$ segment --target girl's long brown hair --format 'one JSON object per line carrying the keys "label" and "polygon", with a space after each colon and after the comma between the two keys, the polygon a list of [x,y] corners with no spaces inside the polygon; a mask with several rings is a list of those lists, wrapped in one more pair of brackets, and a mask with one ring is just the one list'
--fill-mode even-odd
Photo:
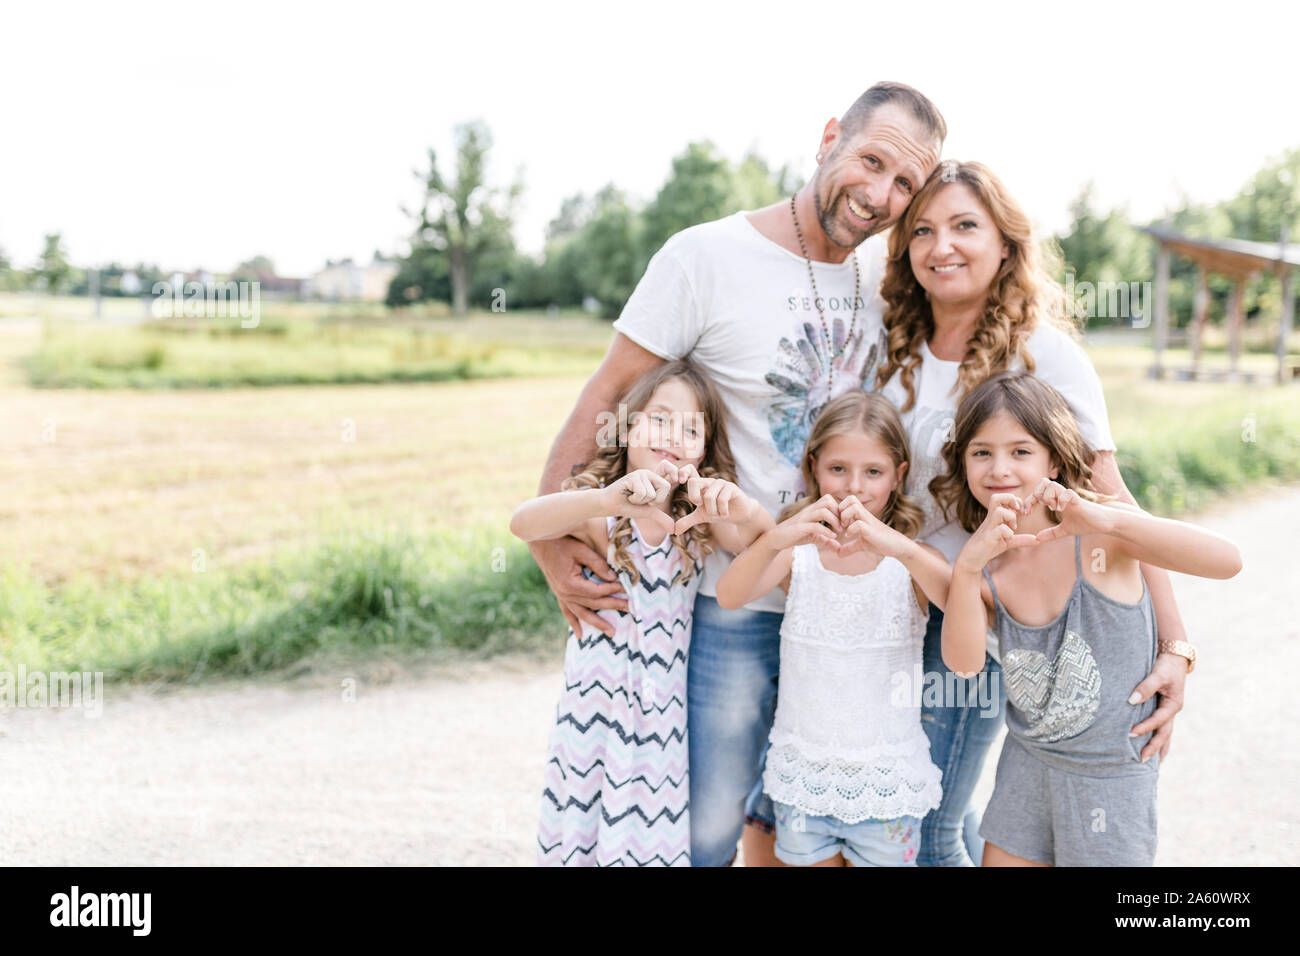
{"label": "girl's long brown hair", "polygon": [[887,304],[884,319],[887,331],[886,357],[877,374],[877,387],[883,386],[896,372],[908,396],[901,410],[908,411],[915,403],[915,376],[921,361],[920,346],[933,336],[934,324],[927,293],[917,280],[910,261],[909,249],[916,223],[939,191],[957,182],[968,187],[985,209],[1010,251],[991,283],[985,308],[978,320],[958,370],[958,400],[988,376],[1011,367],[1017,357],[1030,372],[1035,365],[1025,343],[1041,322],[1050,322],[1073,336],[1078,330],[1066,316],[1064,292],[1048,272],[1044,259],[1057,260],[1056,248],[1041,249],[1034,239],[1029,219],[996,176],[981,163],[947,161],[936,168],[892,230],[889,241],[889,256],[880,294]]}
{"label": "girl's long brown hair", "polygon": [[[906,433],[898,412],[890,402],[878,393],[855,390],[841,395],[827,403],[820,411],[812,426],[802,458],[801,467],[806,491],[803,497],[783,508],[779,520],[783,520],[822,496],[814,471],[815,458],[827,442],[838,435],[862,433],[884,444],[896,467],[911,460]],[[881,522],[913,539],[923,526],[923,513],[919,505],[903,491],[904,482],[900,480],[880,516]]]}
{"label": "girl's long brown hair", "polygon": [[[716,477],[736,482],[735,464],[726,431],[725,408],[716,387],[699,366],[685,358],[664,364],[642,376],[619,399],[618,416],[631,418],[645,409],[657,388],[666,381],[678,380],[691,390],[704,417],[704,455],[696,471],[703,477]],[[628,474],[628,449],[625,441],[608,435],[602,427],[596,455],[583,472],[563,481],[562,491],[603,487]],[[694,573],[694,548],[701,560],[713,551],[709,524],[703,523],[690,528],[683,534],[673,536],[673,543],[687,559],[680,583],[688,582]],[[633,533],[631,518],[619,517],[612,528],[610,539],[614,547],[613,566],[628,572],[635,583],[640,577],[627,552]],[[683,483],[672,490],[671,514],[675,521],[695,510]],[[625,430],[630,431],[633,423],[629,420]]]}
{"label": "girl's long brown hair", "polygon": [[[1028,372],[1006,371],[993,376],[971,390],[957,408],[954,425],[954,438],[943,445],[943,456],[948,472],[930,481],[929,490],[943,510],[946,520],[954,510],[961,527],[971,534],[984,522],[987,510],[969,489],[964,458],[968,446],[984,423],[1003,410],[1049,451],[1051,463],[1058,468],[1057,482],[1088,500],[1097,502],[1114,500],[1114,496],[1100,494],[1093,486],[1092,469],[1095,453],[1080,433],[1076,419],[1066,400],[1055,388]],[[1052,519],[1059,522],[1059,515],[1049,510]]]}

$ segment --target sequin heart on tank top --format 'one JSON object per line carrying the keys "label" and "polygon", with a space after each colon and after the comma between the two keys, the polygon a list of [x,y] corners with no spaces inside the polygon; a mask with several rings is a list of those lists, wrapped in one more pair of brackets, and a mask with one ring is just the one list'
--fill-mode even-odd
{"label": "sequin heart on tank top", "polygon": [[1028,726],[1023,736],[1051,743],[1078,735],[1094,722],[1100,701],[1101,685],[1100,671],[1089,646],[1077,633],[1068,630],[1055,658],[1051,663],[1041,652],[1020,648],[1012,649],[1004,654],[1002,664],[1008,700],[1025,715]]}

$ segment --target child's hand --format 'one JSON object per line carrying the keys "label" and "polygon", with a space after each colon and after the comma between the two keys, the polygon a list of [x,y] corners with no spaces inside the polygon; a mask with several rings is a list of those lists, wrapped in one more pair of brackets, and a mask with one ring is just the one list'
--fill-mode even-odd
{"label": "child's hand", "polygon": [[[750,518],[758,507],[758,503],[744,494],[735,483],[719,478],[701,478],[693,465],[675,466],[677,482],[686,484],[688,499],[698,507],[691,513],[677,520],[674,533],[679,534],[700,523],[719,521],[742,523]],[[670,468],[675,467],[665,461]]]}
{"label": "child's hand", "polygon": [[776,550],[783,550],[807,543],[820,543],[831,549],[839,547],[835,536],[842,528],[837,503],[832,495],[827,494],[817,501],[810,504],[779,524],[764,536]]}
{"label": "child's hand", "polygon": [[1085,500],[1072,490],[1066,488],[1056,482],[1044,477],[1024,503],[1023,513],[1027,513],[1041,501],[1052,511],[1060,515],[1060,523],[1038,532],[1036,539],[1039,543],[1063,537],[1091,533],[1112,533],[1114,526],[1113,517],[1104,506]]}
{"label": "child's hand", "polygon": [[1039,539],[1033,535],[1016,533],[1018,516],[1027,512],[1024,501],[1009,493],[999,493],[992,496],[985,520],[965,545],[958,557],[956,564],[968,570],[977,572],[995,557],[1012,548],[1039,544]]}
{"label": "child's hand", "polygon": [[912,542],[907,537],[885,524],[868,510],[855,496],[850,495],[839,503],[839,517],[844,528],[843,541],[838,547],[838,556],[843,557],[870,547],[882,554],[897,558],[905,554]]}
{"label": "child's hand", "polygon": [[672,483],[660,473],[658,467],[654,472],[645,468],[632,471],[605,489],[608,513],[612,515],[645,520],[672,534],[674,526],[672,517],[660,508],[659,504],[667,501],[672,489]]}

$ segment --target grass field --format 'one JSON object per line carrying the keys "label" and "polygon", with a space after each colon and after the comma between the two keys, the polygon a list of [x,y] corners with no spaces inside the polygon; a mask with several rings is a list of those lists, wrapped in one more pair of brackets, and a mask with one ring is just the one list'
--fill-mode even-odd
{"label": "grass field", "polygon": [[[0,508],[0,668],[99,669],[134,678],[180,680],[298,666],[339,653],[483,653],[507,647],[557,648],[565,626],[527,552],[506,530],[508,515],[535,487],[548,448],[611,333],[608,324],[577,318],[541,323],[521,317],[479,316],[450,330],[468,342],[560,334],[546,340],[578,368],[549,367],[547,376],[438,383],[186,390],[31,388],[19,363],[44,340],[40,322],[0,321],[0,396],[7,426],[0,433],[0,468],[7,493]],[[1153,382],[1142,375],[1150,353],[1125,345],[1091,350],[1104,382],[1124,476],[1144,505],[1175,514],[1260,480],[1300,478],[1300,390],[1258,386]]]}

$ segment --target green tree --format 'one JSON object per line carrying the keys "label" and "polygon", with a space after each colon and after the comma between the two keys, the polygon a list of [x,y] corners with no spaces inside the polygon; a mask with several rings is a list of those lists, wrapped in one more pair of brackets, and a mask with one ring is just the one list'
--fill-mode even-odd
{"label": "green tree", "polygon": [[1264,242],[1278,241],[1283,223],[1289,225],[1291,241],[1300,241],[1300,147],[1285,153],[1279,160],[1271,162],[1258,172],[1235,196],[1223,206],[1230,221],[1231,235],[1238,238]]}
{"label": "green tree", "polygon": [[760,157],[751,150],[733,172],[732,196],[729,204],[735,208],[731,211],[764,207],[783,199],[787,199],[802,185],[795,179],[793,171],[787,165],[775,171]]}
{"label": "green tree", "polygon": [[260,254],[238,264],[231,273],[232,277],[235,281],[258,281],[269,278],[275,278],[277,274],[274,263],[269,257]]}
{"label": "green tree", "polygon": [[602,316],[612,319],[618,316],[640,277],[640,222],[623,193],[610,183],[593,199],[593,214],[576,240],[577,279],[584,292],[600,301]]}
{"label": "green tree", "polygon": [[[467,313],[476,262],[495,249],[514,248],[510,232],[515,207],[522,192],[522,184],[518,179],[505,190],[489,188],[485,182],[486,156],[492,145],[490,132],[484,123],[478,121],[458,126],[455,133],[456,153],[455,177],[449,180],[439,171],[435,149],[428,149],[428,172],[416,174],[423,184],[424,194],[420,209],[412,214],[417,223],[409,260],[430,269],[438,256],[445,257],[454,313],[461,315]],[[415,279],[416,269],[408,269],[408,279]]]}
{"label": "green tree", "polygon": [[646,263],[672,235],[695,224],[720,218],[734,211],[736,189],[730,165],[724,157],[718,155],[712,142],[690,143],[682,154],[673,159],[669,177],[644,212],[644,241],[642,262]]}
{"label": "green tree", "polygon": [[46,289],[52,294],[57,294],[72,278],[72,268],[66,258],[66,253],[62,246],[61,232],[45,235],[41,264],[36,273],[38,279],[43,280]]}

